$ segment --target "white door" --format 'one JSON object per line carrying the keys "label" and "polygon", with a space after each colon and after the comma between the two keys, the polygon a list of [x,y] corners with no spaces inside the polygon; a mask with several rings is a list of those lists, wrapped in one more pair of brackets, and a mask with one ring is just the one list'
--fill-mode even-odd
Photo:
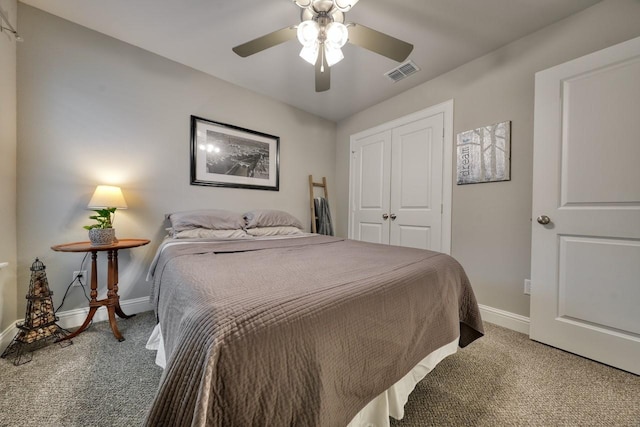
{"label": "white door", "polygon": [[357,240],[449,252],[449,245],[443,244],[443,177],[445,173],[443,153],[444,112],[433,112],[417,116],[408,116],[405,124],[396,122],[393,126],[376,129],[352,139],[351,182],[351,204],[350,237]]}
{"label": "white door", "polygon": [[533,195],[531,320],[530,338],[640,375],[640,37],[569,62],[536,74]]}
{"label": "white door", "polygon": [[390,183],[391,131],[384,131],[359,139],[352,147],[353,191],[351,204],[354,208],[352,236],[353,239],[367,242],[389,244],[389,201]]}
{"label": "white door", "polygon": [[443,114],[439,114],[393,129],[392,134],[391,165],[390,244],[394,245],[441,251],[443,148]]}

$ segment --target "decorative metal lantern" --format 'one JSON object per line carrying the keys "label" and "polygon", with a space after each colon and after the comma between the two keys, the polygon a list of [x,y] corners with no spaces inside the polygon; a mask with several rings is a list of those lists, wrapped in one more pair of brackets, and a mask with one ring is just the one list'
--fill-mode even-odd
{"label": "decorative metal lantern", "polygon": [[[29,292],[26,296],[27,302],[25,321],[16,325],[19,331],[10,344],[0,357],[4,358],[12,356],[14,365],[18,365],[30,362],[32,358],[32,352],[53,342],[59,341],[68,335],[68,332],[55,323],[59,320],[55,315],[52,297],[53,293],[50,291],[46,274],[46,266],[37,258],[30,268],[31,274]],[[65,347],[73,343],[69,340],[59,342],[61,347]]]}

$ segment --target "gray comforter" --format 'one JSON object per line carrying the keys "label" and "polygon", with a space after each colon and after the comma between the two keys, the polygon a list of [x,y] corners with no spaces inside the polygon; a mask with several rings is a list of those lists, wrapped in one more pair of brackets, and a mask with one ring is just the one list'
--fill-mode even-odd
{"label": "gray comforter", "polygon": [[460,346],[465,346],[483,334],[482,324],[475,298],[463,269],[452,257],[436,252],[365,243],[325,236],[314,236],[284,240],[220,242],[168,246],[159,256],[153,278],[153,296],[164,339],[168,360],[156,398],[147,419],[147,425],[182,426],[344,426],[372,399],[395,383],[432,351],[460,337]]}

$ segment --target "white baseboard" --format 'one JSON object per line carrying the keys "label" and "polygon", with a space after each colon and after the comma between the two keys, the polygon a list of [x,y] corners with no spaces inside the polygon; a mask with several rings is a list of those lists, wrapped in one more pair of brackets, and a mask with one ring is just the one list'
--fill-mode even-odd
{"label": "white baseboard", "polygon": [[506,311],[479,304],[481,314],[483,321],[495,324],[524,334],[529,335],[529,331],[530,319],[527,317]]}
{"label": "white baseboard", "polygon": [[[58,325],[66,329],[80,326],[84,321],[89,311],[89,307],[85,308],[64,311],[56,313],[57,317],[59,318]],[[149,301],[149,296],[130,300],[120,300],[120,306],[126,314],[135,314],[153,310],[153,308]],[[100,307],[96,312],[92,320],[96,322],[108,320],[108,314],[105,307]]]}
{"label": "white baseboard", "polygon": [[[483,320],[524,334],[529,335],[529,329],[530,319],[524,316],[487,306],[479,304],[480,311]],[[72,328],[80,326],[84,321],[88,313],[88,308],[70,310],[56,313],[59,319],[58,324],[64,328]],[[130,300],[121,300],[120,303],[124,312],[128,314],[135,314],[153,310],[148,297],[144,297]],[[0,335],[0,353],[6,348],[17,333],[16,321],[4,330]],[[103,321],[108,320],[108,315],[105,307],[99,308],[94,316],[94,321]]]}
{"label": "white baseboard", "polygon": [[18,328],[16,326],[17,320],[7,327],[4,331],[0,333],[0,354],[2,354],[9,345],[18,332]]}
{"label": "white baseboard", "polygon": [[[78,327],[83,323],[90,309],[88,308],[75,309],[56,313],[58,319],[58,325],[65,329]],[[153,310],[153,306],[149,303],[149,296],[130,300],[120,300],[121,307],[126,314],[135,314]],[[9,346],[12,340],[19,331],[16,324],[24,319],[18,319],[0,334],[0,354]],[[105,307],[100,307],[96,312],[93,318],[94,322],[96,322],[108,320],[108,314]]]}

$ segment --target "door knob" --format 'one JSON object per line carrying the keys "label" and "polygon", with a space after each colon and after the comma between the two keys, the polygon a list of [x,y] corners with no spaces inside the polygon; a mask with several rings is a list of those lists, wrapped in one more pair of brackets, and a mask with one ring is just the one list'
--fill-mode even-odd
{"label": "door knob", "polygon": [[395,220],[397,218],[396,214],[391,214],[390,216],[392,220]]}
{"label": "door knob", "polygon": [[386,213],[382,214],[382,216],[383,220],[387,220],[389,217],[390,216]]}
{"label": "door knob", "polygon": [[538,217],[536,219],[539,224],[546,225],[550,223],[551,221],[549,217],[545,215],[542,215]]}

